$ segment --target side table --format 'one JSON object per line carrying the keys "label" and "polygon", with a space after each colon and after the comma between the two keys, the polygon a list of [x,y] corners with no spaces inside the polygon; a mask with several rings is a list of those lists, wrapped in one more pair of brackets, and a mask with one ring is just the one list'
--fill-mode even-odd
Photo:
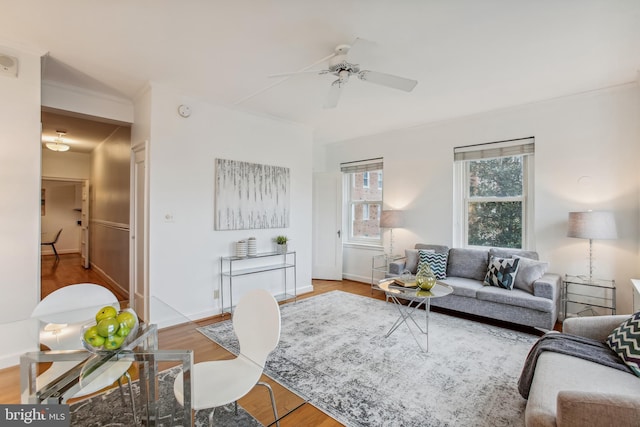
{"label": "side table", "polygon": [[389,265],[391,262],[406,258],[402,255],[397,255],[381,254],[372,256],[371,277],[371,293],[374,289],[381,290],[378,286],[378,281],[381,279],[377,277],[381,275],[383,279],[388,271]]}
{"label": "side table", "polygon": [[615,281],[611,279],[597,279],[573,275],[565,275],[563,282],[562,296],[563,310],[563,320],[568,317],[568,303],[579,304],[588,307],[596,307],[611,311],[612,315],[616,314],[616,290]]}

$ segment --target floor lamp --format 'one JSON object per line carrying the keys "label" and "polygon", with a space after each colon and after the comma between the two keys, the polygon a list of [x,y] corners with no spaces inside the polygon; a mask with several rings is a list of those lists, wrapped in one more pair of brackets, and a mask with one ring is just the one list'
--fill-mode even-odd
{"label": "floor lamp", "polygon": [[390,247],[389,256],[393,256],[393,229],[402,227],[404,224],[404,220],[403,211],[397,210],[383,210],[381,214],[380,223],[380,228],[390,228]]}
{"label": "floor lamp", "polygon": [[617,239],[617,231],[614,216],[612,212],[602,211],[588,211],[584,212],[569,212],[568,230],[567,235],[569,237],[589,239],[589,281],[593,280],[593,239]]}

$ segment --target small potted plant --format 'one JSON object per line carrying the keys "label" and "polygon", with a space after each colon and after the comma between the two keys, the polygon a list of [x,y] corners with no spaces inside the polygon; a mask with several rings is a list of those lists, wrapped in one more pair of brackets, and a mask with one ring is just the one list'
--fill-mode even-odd
{"label": "small potted plant", "polygon": [[279,235],[275,239],[277,247],[277,252],[282,254],[287,253],[287,247],[288,237],[284,235]]}

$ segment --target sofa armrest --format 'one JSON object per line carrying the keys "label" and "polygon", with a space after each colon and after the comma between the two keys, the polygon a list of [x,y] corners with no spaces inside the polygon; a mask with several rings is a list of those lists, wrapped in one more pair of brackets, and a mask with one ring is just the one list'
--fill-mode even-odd
{"label": "sofa armrest", "polygon": [[546,273],[538,280],[534,281],[533,286],[534,295],[538,297],[549,299],[555,301],[559,301],[560,297],[561,283],[561,276],[557,274],[551,273]]}
{"label": "sofa armrest", "polygon": [[617,426],[640,426],[640,398],[632,395],[621,395],[590,392],[564,390],[559,392],[557,396],[557,404],[556,423],[558,427],[579,427],[588,426],[592,427]]}
{"label": "sofa armrest", "polygon": [[613,330],[631,316],[627,315],[606,315],[604,316],[576,317],[565,319],[563,323],[563,332],[594,339],[600,341],[604,341]]}
{"label": "sofa armrest", "polygon": [[397,260],[389,263],[388,272],[389,276],[399,276],[403,273],[406,262],[405,258],[400,260]]}

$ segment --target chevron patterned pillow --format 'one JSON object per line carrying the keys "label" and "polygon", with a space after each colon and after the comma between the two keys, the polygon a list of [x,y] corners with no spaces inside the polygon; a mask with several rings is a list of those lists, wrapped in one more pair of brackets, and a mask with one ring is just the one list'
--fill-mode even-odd
{"label": "chevron patterned pillow", "polygon": [[446,271],[447,267],[448,253],[442,253],[434,252],[431,250],[418,249],[418,254],[419,261],[418,265],[418,269],[420,268],[420,264],[424,263],[428,264],[438,280],[446,279]]}
{"label": "chevron patterned pillow", "polygon": [[640,312],[637,312],[611,332],[606,341],[610,348],[620,356],[624,362],[636,375],[640,377]]}

